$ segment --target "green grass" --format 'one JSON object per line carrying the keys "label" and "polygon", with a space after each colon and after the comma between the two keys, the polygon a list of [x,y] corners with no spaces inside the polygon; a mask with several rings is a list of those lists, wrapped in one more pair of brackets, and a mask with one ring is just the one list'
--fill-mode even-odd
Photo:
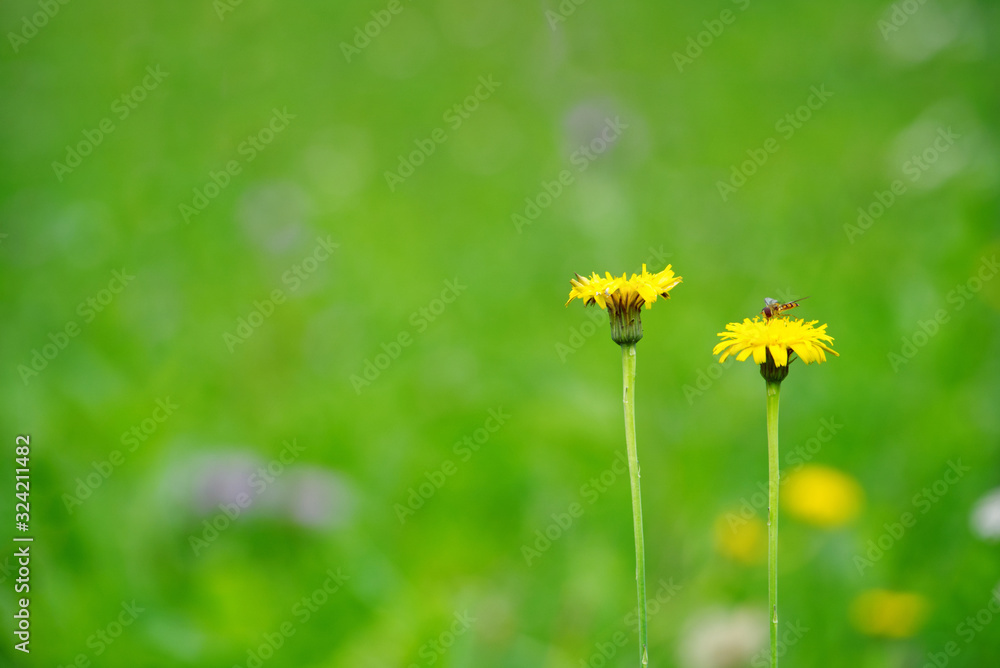
{"label": "green grass", "polygon": [[[765,297],[810,297],[795,314],[828,323],[841,358],[795,370],[783,387],[781,440],[784,451],[806,442],[831,415],[844,426],[813,458],[859,479],[867,500],[857,522],[830,533],[781,516],[781,614],[810,628],[781,665],[920,666],[952,640],[963,650],[948,666],[983,666],[1000,652],[993,625],[967,643],[956,627],[990,601],[998,552],[968,528],[972,505],[999,482],[1000,279],[967,284],[1000,249],[997,222],[997,9],[987,2],[927,3],[886,40],[878,30],[888,4],[732,3],[622,6],[589,0],[551,30],[544,12],[559,3],[410,2],[348,63],[340,45],[389,3],[284,4],[245,0],[220,19],[210,2],[145,5],[69,2],[15,52],[8,36],[1,50],[0,292],[4,315],[0,412],[10,446],[19,432],[32,435],[32,654],[12,650],[13,578],[0,583],[4,666],[70,666],[79,653],[99,666],[235,666],[289,621],[294,631],[264,666],[377,666],[576,667],[622,632],[628,640],[607,665],[634,666],[634,554],[627,478],[620,476],[595,498],[588,484],[624,452],[618,353],[603,322],[565,301],[573,272],[658,270],[669,261],[685,282],[644,317],[636,395],[650,596],[670,580],[683,586],[649,621],[651,666],[677,666],[688,622],[709,608],[767,607],[766,566],[732,563],[714,548],[714,520],[754,494],[767,475],[762,383],[756,368],[735,363],[693,395],[723,325],[759,311]],[[220,498],[199,496],[199,482],[218,465],[245,483],[245,468],[274,460],[291,438],[305,448],[252,507],[196,556],[189,540],[219,513]],[[931,603],[927,623],[909,640],[870,639],[850,625],[850,602],[869,588],[915,591]],[[958,458],[972,469],[862,576],[851,561]],[[297,495],[329,473],[336,515],[320,526],[290,520]],[[672,56],[726,8],[736,17],[681,73]],[[521,551],[575,501],[586,510],[529,567]],[[439,127],[447,136],[411,175],[390,191],[385,174]],[[780,147],[724,202],[717,185],[772,136]],[[61,181],[52,165],[107,117],[115,127]],[[117,449],[124,461],[70,514],[64,499]],[[904,164],[950,126],[960,137],[914,180]],[[846,229],[898,178],[907,188],[860,237]],[[834,93],[791,137],[776,125],[806,101],[814,85]],[[181,211],[231,160],[240,171],[187,223]],[[350,578],[305,620],[293,610],[339,568]],[[134,599],[145,611],[100,653],[92,641]],[[445,116],[490,76],[500,83],[457,128]],[[628,126],[592,161],[572,159],[615,116]],[[294,118],[253,156],[239,147],[285,108]],[[904,364],[892,357],[942,308],[948,319]],[[71,322],[80,328],[35,377],[21,372]],[[157,65],[168,74],[122,119],[120,101]],[[318,237],[340,245],[298,284],[283,277],[315,252]],[[225,338],[267,300],[284,299],[230,352]],[[38,3],[18,0],[0,10],[3,33],[18,32]],[[134,279],[88,321],[87,308],[123,267]],[[455,444],[483,429],[492,408],[510,417],[473,452]],[[427,482],[434,490],[403,523],[396,507]],[[396,357],[358,392],[352,379],[379,362],[385,345]],[[538,196],[565,170],[567,183],[550,203]],[[179,406],[165,421],[148,421],[166,397]],[[529,199],[540,207],[529,225],[514,225]],[[146,438],[131,452],[122,437],[135,426]],[[463,287],[451,303],[435,302],[456,279]],[[13,514],[12,494],[2,493],[3,518]]]}

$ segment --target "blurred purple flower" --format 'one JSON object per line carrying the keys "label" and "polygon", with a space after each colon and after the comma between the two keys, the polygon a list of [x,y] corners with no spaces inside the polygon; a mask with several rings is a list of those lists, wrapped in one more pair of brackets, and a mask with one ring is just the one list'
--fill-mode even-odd
{"label": "blurred purple flower", "polygon": [[304,526],[316,528],[338,528],[348,523],[353,516],[355,504],[355,493],[344,477],[324,468],[303,466],[289,472],[286,480],[284,510],[292,521]]}

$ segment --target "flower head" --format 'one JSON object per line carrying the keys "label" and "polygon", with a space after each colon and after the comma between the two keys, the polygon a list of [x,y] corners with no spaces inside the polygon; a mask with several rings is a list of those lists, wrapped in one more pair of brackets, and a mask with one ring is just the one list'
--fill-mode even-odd
{"label": "flower head", "polygon": [[721,354],[720,363],[725,361],[730,355],[736,355],[737,361],[743,361],[752,355],[755,363],[760,365],[765,378],[779,382],[787,375],[788,364],[793,358],[790,354],[796,355],[807,364],[814,362],[820,363],[826,361],[826,352],[839,356],[830,346],[834,340],[826,332],[826,324],[816,327],[817,321],[809,321],[780,317],[762,320],[756,317],[752,320],[746,318],[740,323],[728,323],[726,331],[718,334],[723,340],[714,347],[713,354]]}
{"label": "flower head", "polygon": [[857,596],[851,605],[851,616],[855,627],[864,634],[872,636],[897,639],[911,637],[922,627],[928,616],[930,605],[926,598],[920,594],[912,592],[874,589],[863,592]]}
{"label": "flower head", "polygon": [[782,496],[783,504],[793,515],[806,522],[824,528],[833,528],[845,525],[855,519],[860,512],[863,501],[863,493],[860,484],[852,477],[834,468],[817,465],[806,465],[790,475],[787,480],[782,480],[783,488]]}
{"label": "flower head", "polygon": [[570,281],[572,286],[566,306],[575,299],[582,299],[586,305],[596,304],[609,312],[612,330],[612,338],[619,344],[635,344],[642,336],[640,313],[643,306],[649,309],[658,297],[669,298],[669,291],[682,281],[682,277],[674,275],[671,264],[657,274],[649,273],[644,263],[641,274],[634,274],[628,279],[624,273],[621,277],[613,277],[608,271],[603,278],[595,272],[589,278],[578,275]]}
{"label": "flower head", "polygon": [[587,305],[596,303],[602,308],[622,309],[634,304],[650,308],[659,295],[669,299],[669,291],[682,281],[682,277],[676,276],[672,270],[672,265],[668,265],[663,271],[655,274],[649,272],[643,263],[641,275],[633,273],[630,279],[626,279],[626,273],[620,277],[613,277],[608,271],[603,278],[595,272],[588,278],[576,274],[576,279],[571,279],[572,288],[567,305],[574,299],[583,299]]}

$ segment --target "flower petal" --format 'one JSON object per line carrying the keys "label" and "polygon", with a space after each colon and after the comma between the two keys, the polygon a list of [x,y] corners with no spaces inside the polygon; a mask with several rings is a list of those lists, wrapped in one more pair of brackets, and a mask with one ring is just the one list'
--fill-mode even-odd
{"label": "flower petal", "polygon": [[776,366],[787,366],[788,360],[788,349],[783,345],[770,344],[768,348],[774,361]]}
{"label": "flower petal", "polygon": [[817,326],[818,321],[806,322],[800,319],[795,320],[785,317],[777,317],[764,320],[745,318],[742,322],[728,323],[725,331],[717,334],[721,340],[713,346],[713,355],[723,355],[721,361],[734,354],[739,361],[747,360],[752,353],[755,363],[761,364],[766,362],[768,351],[777,366],[788,366],[789,354],[791,350],[807,364],[826,361],[826,352],[840,356],[831,346],[833,339],[826,332],[827,324]]}

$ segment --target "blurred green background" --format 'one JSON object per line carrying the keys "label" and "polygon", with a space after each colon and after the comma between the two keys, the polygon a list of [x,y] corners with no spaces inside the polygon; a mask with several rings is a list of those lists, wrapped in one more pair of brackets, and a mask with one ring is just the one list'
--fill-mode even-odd
{"label": "blurred green background", "polygon": [[[742,0],[683,5],[435,0],[281,4],[265,0],[131,4],[14,0],[3,4],[0,221],[4,458],[0,513],[14,536],[14,436],[31,436],[31,654],[14,651],[14,543],[0,547],[2,666],[591,667],[636,665],[634,553],[627,477],[614,472],[624,448],[619,351],[609,339],[605,315],[565,302],[573,272],[658,270],[670,262],[685,282],[644,316],[645,337],[638,347],[637,428],[643,482],[652,666],[696,668],[762,665],[767,592],[759,485],[767,481],[763,383],[752,363],[718,365],[710,351],[725,323],[758,313],[764,298],[810,297],[794,314],[828,323],[840,356],[821,366],[794,366],[782,394],[782,466],[805,475],[782,511],[780,592],[785,666],[992,666],[1000,652],[998,527],[1000,466],[998,146],[1000,7],[985,1],[800,3]],[[905,513],[916,518],[899,538],[889,535]]]}

